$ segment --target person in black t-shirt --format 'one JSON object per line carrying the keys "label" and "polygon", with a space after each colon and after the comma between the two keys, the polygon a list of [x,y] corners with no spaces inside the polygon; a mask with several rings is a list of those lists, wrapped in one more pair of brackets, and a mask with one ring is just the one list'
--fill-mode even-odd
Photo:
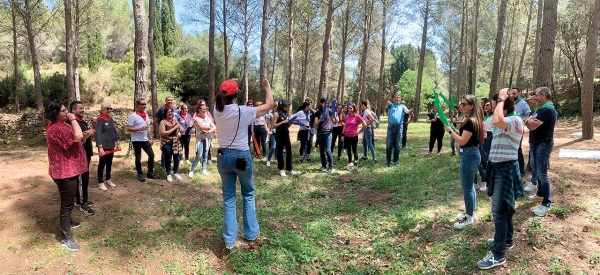
{"label": "person in black t-shirt", "polygon": [[89,172],[89,167],[93,154],[93,146],[91,137],[95,135],[95,127],[90,127],[85,121],[83,116],[84,114],[84,107],[82,101],[75,101],[70,104],[70,112],[74,114],[83,134],[82,143],[86,153],[88,168],[86,172],[80,175],[78,187],[76,190],[76,197],[75,206],[79,206],[82,212],[87,215],[94,215],[94,211],[92,210],[93,202],[88,200]]}
{"label": "person in black t-shirt", "polygon": [[434,144],[437,140],[437,154],[440,155],[442,146],[442,142],[444,134],[444,126],[439,117],[437,108],[434,106],[432,112],[427,115],[427,120],[426,122],[431,124],[430,127],[430,132],[429,149],[428,154],[429,156],[432,152]]}

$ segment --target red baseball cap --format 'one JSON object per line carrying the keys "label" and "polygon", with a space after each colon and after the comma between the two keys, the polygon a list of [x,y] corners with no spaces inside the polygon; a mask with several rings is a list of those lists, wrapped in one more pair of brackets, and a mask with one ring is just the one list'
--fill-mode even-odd
{"label": "red baseball cap", "polygon": [[237,80],[238,79],[228,79],[221,83],[219,90],[220,91],[226,91],[226,95],[230,96],[233,95],[237,94],[240,91],[238,87]]}

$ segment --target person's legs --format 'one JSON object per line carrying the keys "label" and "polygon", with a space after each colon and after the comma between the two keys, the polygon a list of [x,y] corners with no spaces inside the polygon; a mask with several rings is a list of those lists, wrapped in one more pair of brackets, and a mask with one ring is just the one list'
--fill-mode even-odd
{"label": "person's legs", "polygon": [[548,170],[550,155],[553,147],[554,141],[549,141],[535,145],[535,165],[539,184],[538,185],[537,195],[543,198],[542,205],[546,206],[550,206],[551,202],[551,185],[548,174]]}
{"label": "person's legs", "polygon": [[345,147],[345,143],[346,142],[342,141],[343,133],[341,132],[342,130],[340,129],[340,134],[338,136],[338,152],[337,157],[339,161],[342,152]]}
{"label": "person's legs", "polygon": [[[224,155],[217,155],[217,165],[218,171],[222,180],[223,213],[223,226],[222,233],[226,247],[232,247],[235,245],[239,231],[236,214],[236,185],[237,175],[235,169],[235,156],[231,154],[229,150],[224,150]],[[249,155],[251,151],[247,151]]]}
{"label": "person's legs", "polygon": [[326,147],[326,135],[320,133],[318,134],[317,135],[317,141],[319,150],[319,154],[322,168],[326,168],[327,166],[326,156],[325,152],[327,148]]}
{"label": "person's legs", "polygon": [[[148,170],[147,174],[151,174],[153,173],[154,161],[154,156],[155,156],[152,148],[152,144],[148,141],[144,141],[143,143],[142,141],[142,147],[141,147],[147,155],[148,157],[148,162],[147,166]],[[138,172],[141,173],[141,162],[140,164],[140,170],[139,168]],[[141,152],[140,154],[140,160],[141,158]]]}
{"label": "person's legs", "polygon": [[202,159],[202,170],[205,171],[206,171],[207,168],[209,149],[211,146],[212,140],[211,138],[207,138],[207,139],[202,140],[202,142],[204,146],[202,154],[201,153]]}
{"label": "person's legs", "polygon": [[241,194],[243,198],[243,218],[244,238],[248,240],[255,240],[258,236],[260,232],[259,224],[257,219],[256,212],[254,191],[255,189],[253,179],[253,165],[251,157],[248,151],[232,151],[236,153],[236,157],[245,157],[247,162],[247,166],[245,171],[235,170],[239,179],[241,187]]}
{"label": "person's legs", "polygon": [[59,215],[61,236],[63,240],[68,240],[73,238],[72,233],[70,228],[71,224],[71,215],[74,204],[76,190],[78,183],[78,176],[65,179],[53,179],[57,186],[59,191],[61,201],[60,202],[60,213]]}
{"label": "person's legs", "polygon": [[332,152],[335,152],[335,148],[337,140],[336,140],[338,137],[341,131],[340,127],[333,127],[331,132],[332,136],[332,140],[331,149]]}
{"label": "person's legs", "polygon": [[348,137],[345,137],[344,140],[344,145],[346,146],[346,150],[348,158],[348,162],[349,164],[353,162],[352,157],[352,149],[350,139],[352,138]]}
{"label": "person's legs", "polygon": [[89,177],[89,166],[91,162],[91,157],[87,157],[88,171],[84,172],[86,173],[81,174],[81,190],[78,190],[78,187],[76,191],[81,191],[81,198],[80,203],[84,204],[89,201],[88,200]]}
{"label": "person's legs", "polygon": [[406,122],[403,126],[402,137],[402,148],[406,148],[407,135],[408,125]]}
{"label": "person's legs", "polygon": [[391,162],[392,147],[394,146],[394,129],[388,126],[386,134],[386,162],[389,166]]}
{"label": "person's legs", "polygon": [[[309,137],[309,131],[311,130],[300,130],[299,133],[300,144],[299,153],[301,159],[302,161],[307,153],[307,148]],[[287,153],[287,148],[286,151]]]}
{"label": "person's legs", "polygon": [[437,152],[440,153],[441,151],[443,138],[445,133],[444,130],[438,130],[437,137]]}
{"label": "person's legs", "polygon": [[267,132],[265,128],[261,126],[260,137],[261,152],[261,156],[264,157],[266,156],[267,152],[268,152],[266,143],[267,141]]}
{"label": "person's legs", "polygon": [[433,129],[430,129],[429,147],[429,153],[431,153],[433,149],[435,141],[436,141],[436,137],[435,132]]}
{"label": "person's legs", "polygon": [[114,156],[114,153],[106,156],[106,181],[111,180],[112,177],[111,176],[112,164]]}
{"label": "person's legs", "polygon": [[456,143],[453,137],[451,135],[450,139],[450,143],[451,151],[452,151],[451,154],[454,155],[455,155],[456,151],[455,153],[456,149],[455,151],[455,143]]}
{"label": "person's legs", "polygon": [[358,136],[350,138],[349,137],[349,142],[350,142],[349,146],[351,150],[354,155],[354,160],[357,161],[358,159],[358,151],[357,147],[358,143]]}
{"label": "person's legs", "polygon": [[180,139],[180,141],[182,145],[183,153],[180,152],[180,156],[182,156],[180,159],[188,160],[189,158],[189,153],[190,135],[182,135]]}
{"label": "person's legs", "polygon": [[363,159],[367,159],[367,154],[368,146],[366,130],[367,132],[366,128],[365,131],[363,133],[362,145],[363,149],[363,153],[362,157]]}
{"label": "person's legs", "polygon": [[398,128],[398,130],[393,135],[394,139],[394,143],[392,144],[394,148],[393,153],[393,162],[396,163],[399,161],[400,143],[402,137],[403,129],[404,128]]}
{"label": "person's legs", "polygon": [[204,139],[202,140],[196,141],[196,154],[194,159],[192,163],[192,166],[190,172],[195,172],[196,169],[198,164],[201,162],[199,161],[203,161],[203,168],[205,165],[203,159],[203,155],[205,151],[205,146]]}
{"label": "person's legs", "polygon": [[276,134],[274,133],[269,136],[269,149],[267,159],[267,161],[270,161],[273,154],[274,152],[275,154],[275,158],[277,161],[276,144]]}
{"label": "person's legs", "polygon": [[505,257],[506,246],[514,243],[513,236],[513,221],[512,217],[515,211],[510,206],[503,201],[502,194],[502,174],[496,170],[494,181],[494,190],[492,200],[492,211],[495,229],[494,242],[491,252],[499,259]]}
{"label": "person's legs", "polygon": [[104,156],[99,157],[99,160],[97,173],[98,179],[98,183],[103,183],[104,181],[103,173],[107,163],[107,159],[108,155],[104,155]]}
{"label": "person's legs", "polygon": [[166,143],[168,144],[164,144],[161,148],[162,153],[164,157],[165,163],[166,173],[168,177],[171,173],[171,161],[173,157],[172,148],[172,144],[170,143]]}
{"label": "person's legs", "polygon": [[136,171],[138,175],[142,174],[141,161],[141,153],[142,147],[144,142],[138,141],[132,141],[132,145],[134,150],[135,166]]}
{"label": "person's legs", "polygon": [[463,151],[460,156],[460,163],[459,172],[460,176],[461,188],[463,192],[463,197],[465,205],[465,212],[469,215],[473,216],[476,210],[476,193],[473,186],[473,180],[477,171],[477,167],[480,162],[480,158],[479,151],[477,147],[471,147],[467,148],[463,148]]}
{"label": "person's legs", "polygon": [[365,131],[365,138],[367,141],[367,145],[369,150],[370,150],[372,158],[372,161],[376,161],[375,150],[374,152],[373,134],[373,128],[367,128]]}
{"label": "person's legs", "polygon": [[529,156],[529,161],[531,169],[531,180],[530,182],[537,187],[538,181],[537,170],[535,162],[535,155],[533,152],[533,145],[530,145]]}
{"label": "person's legs", "polygon": [[518,151],[518,158],[519,168],[522,178],[525,174],[525,168],[524,157],[522,149],[522,144],[523,138],[521,138]]}
{"label": "person's legs", "polygon": [[[284,147],[286,147],[283,142],[284,138],[283,135],[278,134],[276,137],[276,153],[275,158],[276,156],[277,162],[278,170],[284,170],[284,166],[283,151]],[[291,156],[292,151],[287,151],[286,154],[286,158],[288,154],[289,155]]]}
{"label": "person's legs", "polygon": [[333,168],[333,159],[331,147],[332,139],[332,134],[330,133],[326,135],[325,141],[323,145],[320,145],[320,147],[324,145],[325,147],[325,151],[328,164],[329,165],[328,168],[331,169]]}
{"label": "person's legs", "polygon": [[173,154],[173,163],[174,161],[173,168],[173,172],[174,174],[178,174],[179,169],[180,159],[181,152],[180,152],[176,154]]}
{"label": "person's legs", "polygon": [[[292,171],[292,153],[291,142],[289,136],[286,137],[284,137],[283,142],[282,140],[284,149],[285,147],[286,152],[286,156],[285,167],[287,171]],[[278,152],[278,156],[283,154],[283,152]],[[281,161],[283,164],[283,157],[281,157],[282,161]],[[279,163],[278,161],[278,165],[279,167]]]}

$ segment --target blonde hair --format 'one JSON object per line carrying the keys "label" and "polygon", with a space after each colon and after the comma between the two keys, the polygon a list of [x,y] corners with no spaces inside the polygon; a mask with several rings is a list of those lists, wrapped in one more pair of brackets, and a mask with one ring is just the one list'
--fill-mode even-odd
{"label": "blonde hair", "polygon": [[483,132],[483,123],[484,119],[483,113],[483,109],[480,105],[480,103],[473,94],[467,94],[463,95],[462,99],[468,101],[471,106],[473,106],[472,110],[470,114],[465,114],[466,118],[472,121],[475,132],[476,137],[480,144],[483,144],[485,140]]}

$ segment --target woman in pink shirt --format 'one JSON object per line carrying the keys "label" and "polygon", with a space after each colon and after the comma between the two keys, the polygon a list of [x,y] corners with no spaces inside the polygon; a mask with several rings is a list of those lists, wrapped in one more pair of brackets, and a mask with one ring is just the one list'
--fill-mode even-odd
{"label": "woman in pink shirt", "polygon": [[50,102],[45,111],[45,115],[49,122],[46,129],[47,135],[49,170],[49,174],[57,186],[59,191],[61,200],[60,217],[60,229],[62,237],[61,245],[72,251],[76,251],[80,250],[81,246],[75,242],[72,235],[71,228],[76,228],[80,224],[71,220],[71,215],[75,200],[76,189],[78,185],[78,176],[88,170],[87,163],[86,154],[81,143],[83,136],[81,129],[74,114],[67,112],[67,108],[59,102]]}
{"label": "woman in pink shirt", "polygon": [[[359,134],[362,133],[367,126],[365,122],[361,116],[357,114],[357,110],[356,105],[350,102],[347,107],[348,111],[348,114],[345,119],[345,123],[344,127],[342,131],[343,135],[342,140],[346,148],[348,156],[348,169],[353,169],[357,165],[358,155],[357,151],[358,137]],[[361,123],[362,127],[359,131],[358,128]],[[352,154],[354,154],[354,163],[352,160]]]}

